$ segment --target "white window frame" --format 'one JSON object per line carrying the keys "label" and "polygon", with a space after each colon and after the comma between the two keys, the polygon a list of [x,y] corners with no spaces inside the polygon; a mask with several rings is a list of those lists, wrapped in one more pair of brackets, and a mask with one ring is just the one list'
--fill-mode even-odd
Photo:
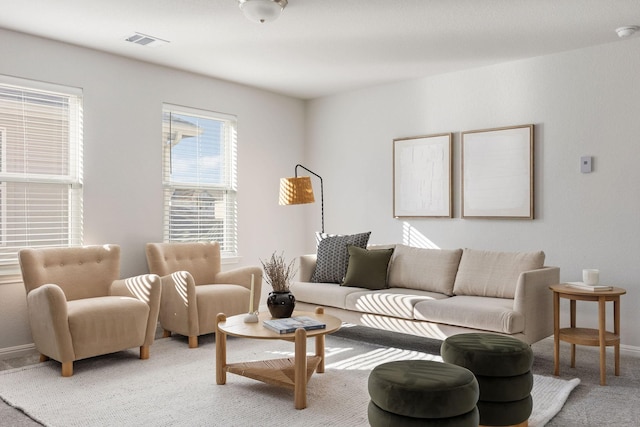
{"label": "white window frame", "polygon": [[[164,192],[163,203],[163,241],[170,242],[219,241],[221,248],[221,257],[227,262],[238,257],[237,196],[237,117],[233,115],[171,104],[163,103],[162,109],[163,115],[163,135],[162,142],[163,170],[162,179]],[[172,166],[171,151],[172,147],[180,142],[181,135],[179,129],[174,129],[172,119],[167,122],[166,118],[169,114],[173,114],[201,119],[217,121],[223,124],[224,133],[222,138],[224,146],[221,162],[223,170],[223,182],[211,184],[200,182],[183,183],[172,180]],[[172,206],[176,190],[191,191],[197,194],[204,193],[206,198],[212,194],[221,195],[221,200],[214,200],[207,211],[223,224],[213,234],[196,230],[191,230],[188,236],[178,236],[177,226],[172,223],[172,212],[175,216]],[[199,209],[202,205],[199,199],[195,204]],[[203,160],[199,156],[196,160]]]}
{"label": "white window frame", "polygon": [[[83,244],[83,195],[82,182],[83,178],[82,129],[83,102],[81,89],[8,76],[0,75],[0,87],[59,97],[69,97],[68,130],[68,157],[65,161],[68,168],[65,174],[51,174],[8,171],[8,151],[7,146],[11,144],[8,128],[0,122],[0,142],[2,146],[2,168],[0,172],[2,195],[0,199],[0,225],[2,234],[1,247],[4,251],[0,259],[0,275],[11,275],[19,272],[17,253],[22,247],[43,247],[78,246]],[[63,184],[68,187],[66,217],[63,228],[56,228],[56,232],[65,231],[62,238],[57,238],[58,242],[45,242],[31,234],[29,222],[22,226],[26,230],[9,236],[11,229],[8,204],[12,203],[8,187],[9,183],[46,184]],[[42,229],[37,232],[43,233]],[[57,213],[61,211],[50,211]]]}
{"label": "white window frame", "polygon": [[[7,223],[6,218],[7,212],[6,181],[0,181],[0,234],[1,232],[0,241],[0,246],[5,247],[7,242]],[[6,128],[0,127],[0,154],[1,158],[0,167],[0,171],[6,171]]]}

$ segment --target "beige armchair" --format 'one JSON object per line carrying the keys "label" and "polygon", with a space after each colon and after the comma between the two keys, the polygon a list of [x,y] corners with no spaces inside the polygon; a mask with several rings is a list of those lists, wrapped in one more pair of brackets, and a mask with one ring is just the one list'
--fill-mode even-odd
{"label": "beige armchair", "polygon": [[144,275],[120,280],[120,247],[116,245],[65,248],[23,249],[18,253],[22,275],[27,294],[27,303],[31,333],[42,362],[50,358],[62,362],[62,376],[71,376],[73,372],[73,361],[136,347],[140,347],[140,359],[149,359],[149,348],[154,341],[161,295],[160,280],[157,275]]}
{"label": "beige armchair", "polygon": [[187,336],[190,348],[198,348],[198,336],[216,332],[216,314],[223,313],[228,316],[249,312],[252,274],[254,278],[254,309],[257,310],[261,294],[262,271],[260,267],[241,267],[222,273],[220,247],[217,242],[202,242],[200,243],[147,243],[146,248],[147,261],[150,272],[161,276],[162,294],[159,318],[166,338],[173,333]]}

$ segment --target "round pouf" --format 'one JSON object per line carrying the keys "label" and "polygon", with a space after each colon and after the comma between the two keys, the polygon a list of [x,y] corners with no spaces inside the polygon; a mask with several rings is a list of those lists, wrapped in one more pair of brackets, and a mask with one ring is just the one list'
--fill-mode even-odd
{"label": "round pouf", "polygon": [[533,361],[533,353],[529,345],[517,339],[502,335],[479,333],[469,333],[447,337],[441,347],[441,356],[445,362],[461,366],[473,372],[479,384],[480,394],[477,405],[480,415],[480,426],[526,426],[534,404],[530,395],[533,385],[533,376],[531,372]]}
{"label": "round pouf", "polygon": [[479,395],[478,383],[473,374],[467,369],[447,363],[419,360],[408,360],[384,363],[375,367],[369,375],[368,388],[371,400],[368,411],[369,424],[374,427],[408,427],[413,426],[452,427],[478,426],[479,416],[476,405]]}

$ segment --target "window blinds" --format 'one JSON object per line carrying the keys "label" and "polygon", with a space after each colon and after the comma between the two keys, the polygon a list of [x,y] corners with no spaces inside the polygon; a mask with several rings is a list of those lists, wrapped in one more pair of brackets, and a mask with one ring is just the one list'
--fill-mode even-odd
{"label": "window blinds", "polygon": [[82,241],[82,102],[81,93],[78,89],[57,87],[0,76],[0,268],[17,265],[17,252],[24,247],[47,247],[80,245]]}

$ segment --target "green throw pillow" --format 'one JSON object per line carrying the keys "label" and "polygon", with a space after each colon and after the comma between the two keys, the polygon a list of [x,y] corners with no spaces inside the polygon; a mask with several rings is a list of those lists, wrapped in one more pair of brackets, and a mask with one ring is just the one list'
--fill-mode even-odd
{"label": "green throw pillow", "polygon": [[393,253],[394,248],[374,250],[368,250],[352,245],[348,245],[349,261],[345,279],[341,286],[361,287],[373,290],[383,289],[387,287],[387,273],[390,260]]}

